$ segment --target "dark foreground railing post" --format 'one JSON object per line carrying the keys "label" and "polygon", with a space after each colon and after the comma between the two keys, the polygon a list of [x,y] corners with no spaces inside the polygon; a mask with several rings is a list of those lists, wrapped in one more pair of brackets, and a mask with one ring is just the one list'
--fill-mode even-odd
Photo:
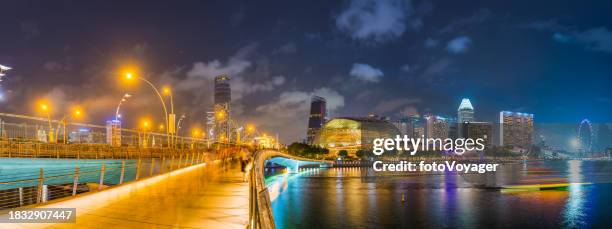
{"label": "dark foreground railing post", "polygon": [[79,167],[77,166],[76,165],[75,170],[73,177],[73,183],[72,192],[72,196],[75,196],[77,192],[79,172]]}
{"label": "dark foreground railing post", "polygon": [[135,180],[138,180],[140,175],[141,159],[139,158],[137,162],[136,169]]}
{"label": "dark foreground railing post", "polygon": [[154,169],[155,165],[155,158],[152,158],[151,161],[150,169],[149,174],[149,176],[153,176]]}
{"label": "dark foreground railing post", "polygon": [[124,180],[125,174],[125,160],[122,160],[121,167],[121,172],[120,177],[119,184],[122,184]]}
{"label": "dark foreground railing post", "polygon": [[37,194],[36,203],[40,203],[42,200],[43,188],[44,176],[44,172],[43,168],[40,168],[40,173],[38,181],[37,190]]}
{"label": "dark foreground railing post", "polygon": [[23,187],[19,187],[19,205],[22,206],[23,206],[24,195],[23,194]]}
{"label": "dark foreground railing post", "polygon": [[101,166],[100,177],[98,190],[102,190],[104,179],[105,170],[105,166],[104,162]]}
{"label": "dark foreground railing post", "polygon": [[165,160],[165,156],[162,156],[162,160],[161,162],[160,169],[159,173],[160,173],[164,172]]}

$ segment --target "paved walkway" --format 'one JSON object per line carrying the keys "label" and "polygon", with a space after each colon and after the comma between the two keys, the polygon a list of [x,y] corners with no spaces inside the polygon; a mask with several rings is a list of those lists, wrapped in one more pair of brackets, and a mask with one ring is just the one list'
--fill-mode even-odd
{"label": "paved walkway", "polygon": [[248,222],[249,208],[248,183],[242,182],[242,176],[237,167],[224,173],[213,166],[196,165],[191,167],[165,174],[122,186],[60,202],[47,205],[40,207],[49,208],[57,207],[68,208],[77,208],[76,224],[0,224],[0,228],[155,228],[245,228]]}

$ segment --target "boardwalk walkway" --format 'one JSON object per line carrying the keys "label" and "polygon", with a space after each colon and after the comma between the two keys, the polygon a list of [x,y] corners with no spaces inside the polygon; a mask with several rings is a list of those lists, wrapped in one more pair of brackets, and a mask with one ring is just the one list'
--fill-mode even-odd
{"label": "boardwalk walkway", "polygon": [[242,181],[239,165],[225,171],[217,166],[199,164],[169,173],[113,188],[103,191],[41,206],[43,208],[77,208],[76,224],[0,224],[0,228],[145,228],[245,228],[248,222],[249,212],[249,185]]}

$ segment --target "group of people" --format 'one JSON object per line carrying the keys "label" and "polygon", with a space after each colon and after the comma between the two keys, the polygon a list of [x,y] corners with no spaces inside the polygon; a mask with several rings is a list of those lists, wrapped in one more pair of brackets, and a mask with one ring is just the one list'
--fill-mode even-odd
{"label": "group of people", "polygon": [[243,175],[243,182],[247,182],[248,180],[248,173],[252,167],[252,157],[249,155],[243,155],[243,156],[239,158],[241,167],[241,171]]}

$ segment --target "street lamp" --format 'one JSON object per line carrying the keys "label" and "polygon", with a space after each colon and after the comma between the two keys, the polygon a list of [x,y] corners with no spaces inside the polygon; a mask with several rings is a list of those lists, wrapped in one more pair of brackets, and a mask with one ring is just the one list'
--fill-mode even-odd
{"label": "street lamp", "polygon": [[[147,120],[143,120],[142,123],[142,125],[140,129],[142,130],[142,139],[140,140],[140,144],[144,147],[146,148],[148,144],[148,140],[147,131],[150,125],[151,125],[149,121]],[[139,139],[141,135],[139,132]]]}
{"label": "street lamp", "polygon": [[[171,111],[168,117],[168,119],[167,123],[168,127],[167,132],[171,135],[175,135],[176,131],[177,132],[175,124],[176,124],[176,117],[174,111],[173,98],[173,94],[171,88],[167,86],[166,85],[163,89],[164,96],[165,95],[170,97],[170,101]],[[174,143],[174,138],[172,138],[172,143]]]}
{"label": "street lamp", "polygon": [[69,116],[70,117],[75,118],[79,118],[81,117],[83,112],[82,111],[81,109],[77,107],[78,108],[74,108],[73,112],[69,113],[71,114],[66,115],[58,122],[58,126],[55,131],[55,136],[59,135],[58,134],[59,129],[59,125],[62,124],[63,128],[63,143],[66,144],[67,142],[66,128]]}
{"label": "street lamp", "polygon": [[[163,98],[161,94],[157,89],[151,82],[146,79],[142,77],[136,77],[133,73],[129,72],[125,73],[125,79],[129,81],[130,80],[134,79],[135,77],[141,80],[149,85],[158,96],[162,105],[163,111],[164,111],[164,115],[165,123],[168,124],[168,112]],[[170,136],[167,128],[166,130],[167,137],[168,139],[168,144],[170,141]]]}
{"label": "street lamp", "polygon": [[47,117],[49,130],[48,131],[48,141],[53,143],[54,139],[52,127],[50,113],[50,106],[45,102],[41,102],[39,108],[45,113]]}
{"label": "street lamp", "polygon": [[121,105],[122,105],[122,103],[127,101],[127,99],[131,97],[131,95],[127,93],[125,93],[119,102],[117,107],[116,110],[115,120],[119,120],[120,117],[121,119],[121,114],[119,113]]}

